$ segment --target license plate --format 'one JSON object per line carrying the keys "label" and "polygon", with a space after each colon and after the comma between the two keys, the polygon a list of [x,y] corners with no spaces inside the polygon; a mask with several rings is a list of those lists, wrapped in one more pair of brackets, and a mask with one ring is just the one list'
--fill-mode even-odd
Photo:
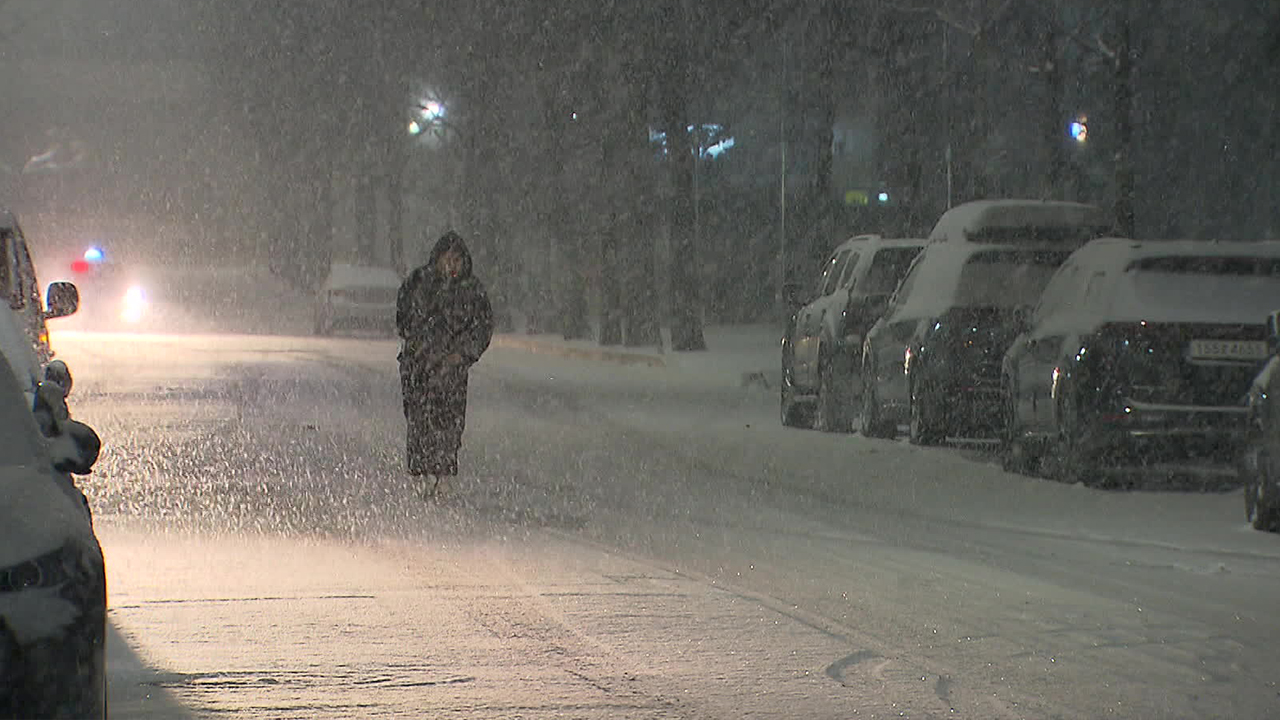
{"label": "license plate", "polygon": [[1266,359],[1269,355],[1267,345],[1264,341],[1208,340],[1192,340],[1190,344],[1190,356],[1194,359],[1217,360],[1243,360],[1254,361]]}

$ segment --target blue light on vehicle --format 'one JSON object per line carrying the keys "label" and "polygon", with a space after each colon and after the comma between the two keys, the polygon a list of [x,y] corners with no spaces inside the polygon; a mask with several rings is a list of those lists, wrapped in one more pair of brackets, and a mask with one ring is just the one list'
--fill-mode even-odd
{"label": "blue light on vehicle", "polygon": [[86,261],[93,262],[101,262],[104,258],[104,253],[99,247],[90,247],[85,251],[83,256]]}

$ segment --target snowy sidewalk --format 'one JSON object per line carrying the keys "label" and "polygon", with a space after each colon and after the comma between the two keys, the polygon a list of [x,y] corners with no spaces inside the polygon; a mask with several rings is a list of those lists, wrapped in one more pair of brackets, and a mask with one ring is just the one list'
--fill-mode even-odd
{"label": "snowy sidewalk", "polygon": [[568,340],[553,334],[526,335],[515,333],[494,335],[493,347],[527,351],[531,353],[598,361],[625,366],[639,366],[668,369],[688,378],[700,378],[720,384],[727,380],[742,385],[757,385],[776,389],[780,378],[780,330],[771,324],[748,324],[744,325],[712,325],[705,328],[706,351],[676,352],[657,347],[602,346],[592,340]]}

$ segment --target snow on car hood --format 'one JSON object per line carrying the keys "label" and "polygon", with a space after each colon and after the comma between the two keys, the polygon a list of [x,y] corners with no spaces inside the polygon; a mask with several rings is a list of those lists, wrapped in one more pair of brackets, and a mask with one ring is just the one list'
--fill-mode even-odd
{"label": "snow on car hood", "polygon": [[51,466],[9,465],[0,467],[0,496],[3,500],[3,507],[0,511],[0,569],[53,551],[74,539],[88,546],[96,543],[86,510],[72,494],[61,488]]}

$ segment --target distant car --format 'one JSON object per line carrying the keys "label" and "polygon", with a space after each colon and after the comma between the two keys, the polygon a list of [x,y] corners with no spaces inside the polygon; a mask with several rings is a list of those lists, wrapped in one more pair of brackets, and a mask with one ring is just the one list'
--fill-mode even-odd
{"label": "distant car", "polygon": [[1236,470],[1244,442],[1246,393],[1268,356],[1264,318],[1280,296],[1280,242],[1136,241],[1104,238],[1079,249],[1057,272],[1001,362],[1006,423],[1004,456],[1007,469],[1028,472],[1047,459],[1047,473],[1067,481],[1106,482],[1107,467],[1192,461],[1206,469]]}
{"label": "distant car", "polygon": [[8,211],[0,210],[0,295],[7,299],[8,305],[15,313],[23,333],[27,337],[38,365],[49,362],[53,355],[46,321],[75,313],[79,303],[78,289],[69,282],[53,282],[48,289],[46,302],[42,305],[39,284],[29,248],[16,217]]}
{"label": "distant car", "polygon": [[329,335],[337,328],[358,328],[373,329],[394,336],[396,299],[401,282],[400,274],[394,268],[334,263],[317,294],[314,318],[314,332],[318,335]]}
{"label": "distant car", "polygon": [[846,432],[852,429],[851,419],[857,412],[849,407],[855,402],[862,336],[885,308],[889,297],[926,241],[922,239],[890,239],[872,235],[859,235],[841,243],[826,262],[813,294],[802,294],[797,288],[787,287],[788,301],[795,308],[782,339],[781,419],[782,425]]}
{"label": "distant car", "polygon": [[152,312],[149,285],[140,269],[120,260],[111,249],[98,245],[88,245],[67,261],[67,266],[80,292],[80,311],[74,325],[79,329],[97,331],[133,331],[142,326]]}
{"label": "distant car", "polygon": [[67,473],[87,473],[97,456],[97,438],[87,426],[68,419],[63,389],[46,383],[38,387],[34,412],[15,371],[0,359],[0,717],[56,717],[103,718],[106,713],[105,649],[106,635],[106,577],[102,551],[94,533],[87,503]]}

